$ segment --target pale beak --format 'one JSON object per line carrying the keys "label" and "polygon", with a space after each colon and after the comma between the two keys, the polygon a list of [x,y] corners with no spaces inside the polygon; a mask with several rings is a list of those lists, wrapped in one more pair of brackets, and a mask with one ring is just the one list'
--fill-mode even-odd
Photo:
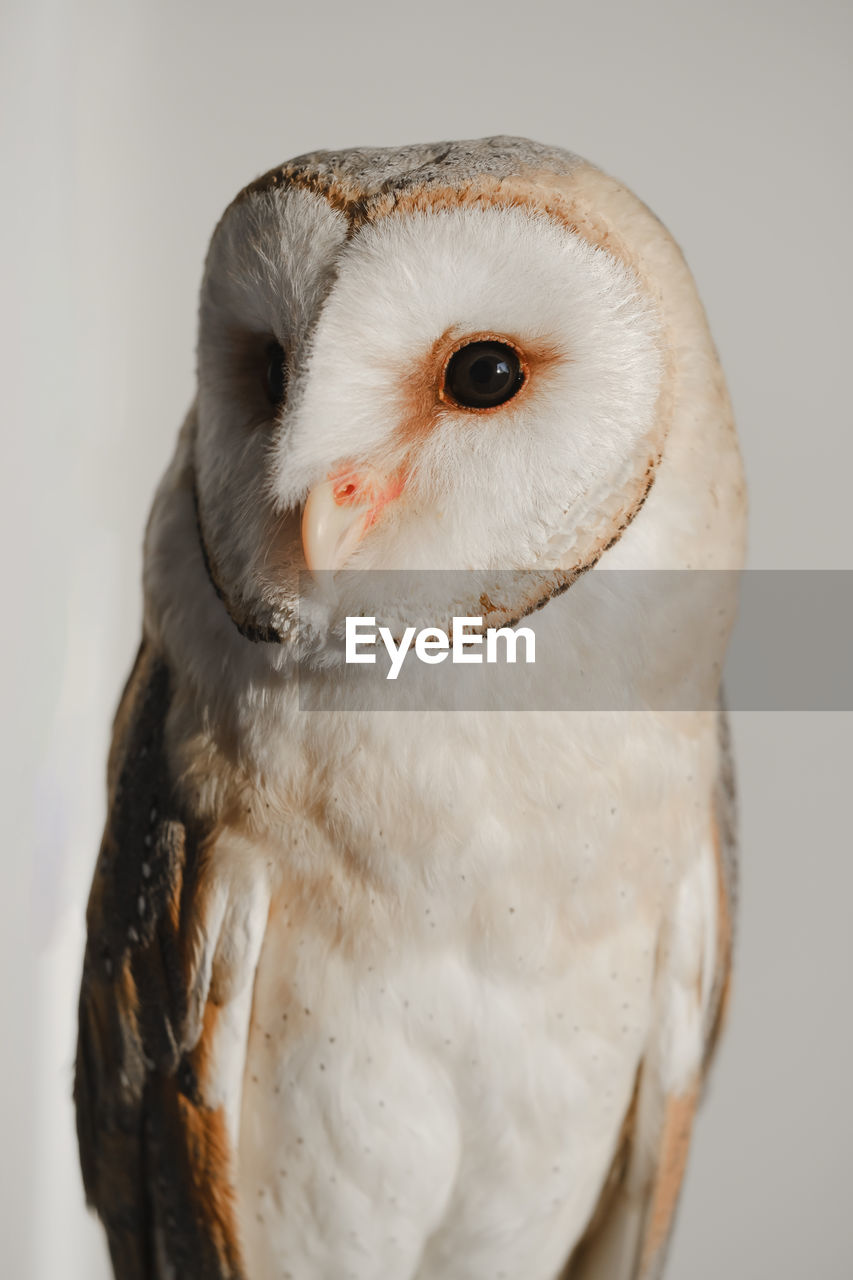
{"label": "pale beak", "polygon": [[337,473],[313,488],[308,495],[302,517],[302,540],[306,564],[313,574],[340,569],[351,556],[369,528],[374,524],[384,506],[402,491],[403,483],[399,478],[391,479],[373,468],[359,468]]}

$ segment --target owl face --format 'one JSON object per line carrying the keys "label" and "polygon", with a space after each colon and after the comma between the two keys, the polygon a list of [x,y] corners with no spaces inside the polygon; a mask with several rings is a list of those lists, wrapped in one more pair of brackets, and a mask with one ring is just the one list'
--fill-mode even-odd
{"label": "owl face", "polygon": [[[213,237],[202,290],[194,467],[198,521],[208,570],[235,623],[257,639],[292,637],[307,616],[318,633],[348,612],[370,612],[373,576],[356,570],[470,570],[462,598],[438,602],[447,612],[483,613],[482,598],[495,610],[491,624],[517,619],[599,557],[637,512],[650,485],[664,432],[661,391],[665,372],[664,320],[637,270],[610,235],[583,229],[543,183],[482,176],[478,180],[387,191],[387,182],[370,198],[325,176],[313,183],[285,173],[249,188],[227,211]],[[497,573],[501,588],[486,590]]]}

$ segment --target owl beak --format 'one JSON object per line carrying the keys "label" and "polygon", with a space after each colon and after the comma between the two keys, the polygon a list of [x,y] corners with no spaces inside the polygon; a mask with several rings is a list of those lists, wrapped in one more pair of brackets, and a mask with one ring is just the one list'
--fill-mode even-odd
{"label": "owl beak", "polygon": [[305,561],[312,574],[340,569],[350,557],[364,536],[376,521],[384,507],[402,491],[403,483],[399,478],[391,479],[372,467],[338,472],[310,490],[302,515],[302,539]]}

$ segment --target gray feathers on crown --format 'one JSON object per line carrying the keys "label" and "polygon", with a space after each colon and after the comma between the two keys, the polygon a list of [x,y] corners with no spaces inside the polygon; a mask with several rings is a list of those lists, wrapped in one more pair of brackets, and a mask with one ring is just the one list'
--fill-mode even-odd
{"label": "gray feathers on crown", "polygon": [[248,195],[291,181],[322,189],[341,183],[358,190],[364,198],[414,187],[459,186],[479,176],[502,179],[536,169],[562,174],[571,173],[582,161],[575,153],[519,137],[497,136],[474,140],[413,144],[397,148],[354,148],[342,151],[318,151],[301,155],[270,171],[245,188],[241,195]]}

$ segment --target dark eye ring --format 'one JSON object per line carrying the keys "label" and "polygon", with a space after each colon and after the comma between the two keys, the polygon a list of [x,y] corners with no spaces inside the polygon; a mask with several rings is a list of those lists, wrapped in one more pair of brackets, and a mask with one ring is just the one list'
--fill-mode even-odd
{"label": "dark eye ring", "polygon": [[271,405],[277,408],[282,404],[285,398],[287,386],[287,364],[285,351],[279,342],[273,340],[267,345],[266,352],[265,385],[266,393]]}
{"label": "dark eye ring", "polygon": [[476,410],[492,409],[504,404],[516,395],[525,382],[526,374],[520,355],[514,347],[500,340],[487,338],[473,341],[457,348],[451,355],[445,367],[440,392],[441,398],[459,407]]}

